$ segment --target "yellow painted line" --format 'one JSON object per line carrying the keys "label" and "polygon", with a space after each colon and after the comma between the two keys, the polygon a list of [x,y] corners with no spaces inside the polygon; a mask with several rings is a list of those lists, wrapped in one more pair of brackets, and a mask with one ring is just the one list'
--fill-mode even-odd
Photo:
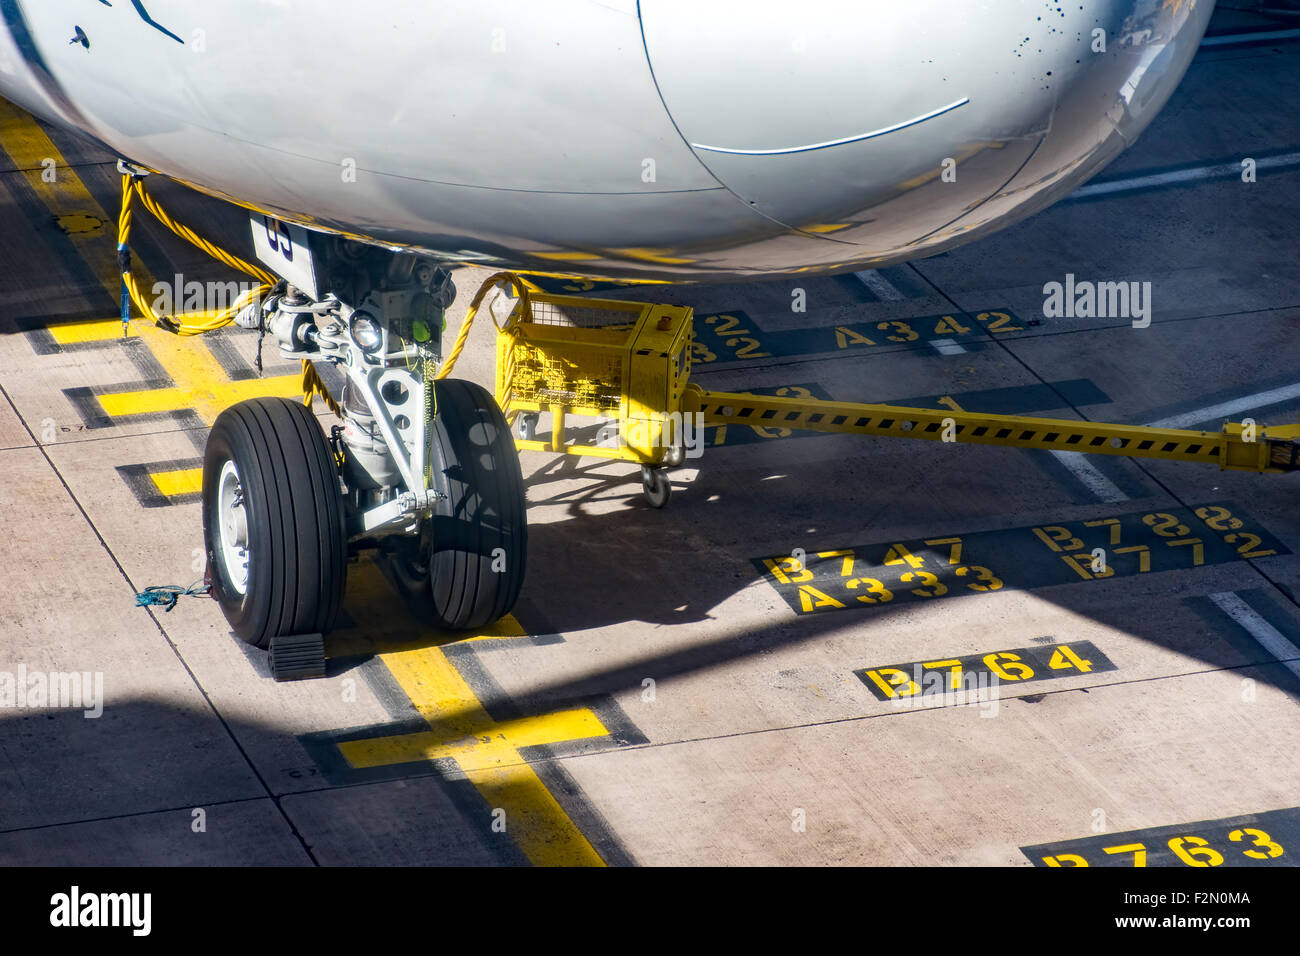
{"label": "yellow painted line", "polygon": [[[116,265],[116,216],[108,216],[34,119],[8,102],[0,100],[0,126],[4,131],[0,147],[13,161],[35,193],[56,219],[69,223],[84,222],[83,217],[92,217],[104,221],[104,227],[87,231],[69,230],[69,238],[89,266],[116,298],[120,281]],[[56,162],[55,183],[46,182],[43,175],[47,158]]]}
{"label": "yellow painted line", "polygon": [[820,234],[832,233],[850,227],[851,223],[843,224],[815,224],[802,227],[804,231]]}
{"label": "yellow painted line", "polygon": [[628,286],[635,285],[665,285],[672,284],[670,280],[638,278],[630,278],[624,277],[616,280],[599,278],[591,278],[574,273],[561,273],[519,269],[513,271],[522,276],[529,276],[562,279],[569,279],[577,281],[594,283],[595,281],[608,282],[618,285]]}
{"label": "yellow painted line", "polygon": [[454,758],[462,770],[467,773],[521,763],[517,748],[606,736],[609,732],[590,709],[580,709],[492,724],[477,736],[457,736],[435,730],[391,737],[339,743],[339,749],[355,769],[370,768],[417,761]]}
{"label": "yellow painted line", "polygon": [[[108,415],[126,415],[157,411],[195,410],[206,425],[211,425],[222,410],[241,399],[265,395],[291,397],[302,395],[300,376],[287,376],[258,380],[230,381],[224,369],[202,342],[170,334],[137,317],[131,323],[132,334],[144,340],[168,376],[176,383],[176,388],[98,396]],[[76,214],[96,216],[110,223],[110,227],[69,237],[115,301],[120,296],[120,278],[116,264],[116,215],[105,211],[33,118],[0,99],[0,128],[5,132],[0,147],[24,173],[31,187],[56,216]],[[97,321],[52,328],[56,340],[64,344],[121,338],[121,321]],[[43,182],[41,161],[52,157],[59,165],[55,184]],[[150,277],[142,280],[143,288],[153,288]]]}
{"label": "yellow painted line", "polygon": [[545,866],[601,866],[605,863],[516,748],[603,735],[607,732],[592,712],[570,711],[495,724],[468,685],[439,648],[425,648],[380,656],[434,732],[429,739],[416,742],[416,746],[434,747],[439,754],[452,757],[492,808],[504,809],[507,832],[534,865]]}
{"label": "yellow painted line", "polygon": [[527,637],[526,633],[512,615],[507,615],[491,625],[487,633],[467,638],[462,642],[470,642]]}
{"label": "yellow painted line", "polygon": [[198,468],[151,473],[150,477],[161,494],[168,497],[200,493],[202,485],[202,469]]}
{"label": "yellow painted line", "polygon": [[[7,102],[0,102],[0,142],[7,144],[6,150],[26,157],[26,163],[39,172],[44,172],[43,160],[48,158],[56,160],[56,169],[67,169],[67,164],[57,152],[41,154],[41,146],[45,141],[43,132],[31,122],[30,115]],[[22,172],[23,164],[17,164]]]}
{"label": "yellow painted line", "polygon": [[121,337],[122,328],[120,319],[108,319],[51,326],[49,330],[56,343],[60,345],[80,344]]}
{"label": "yellow painted line", "polygon": [[188,387],[138,390],[97,396],[106,414],[114,417],[192,409],[208,424],[212,423],[222,410],[239,401],[262,396],[301,397],[301,375],[288,375],[262,379],[252,379],[240,381],[192,381]]}
{"label": "yellow painted line", "polygon": [[[518,751],[518,747],[603,736],[609,733],[590,709],[570,710],[495,724],[446,656],[434,647],[380,655],[431,727],[431,733],[418,735],[419,752],[452,756],[491,807],[505,809],[507,833],[535,865],[604,865],[601,858]],[[110,416],[194,408],[209,425],[224,407],[242,398],[267,394],[297,395],[302,391],[299,376],[283,376],[267,380],[232,382],[207,349],[135,319],[132,326],[177,386],[100,396],[101,404]],[[71,168],[61,167],[55,184],[44,183],[40,175],[42,158],[62,159],[51,141],[32,119],[0,100],[0,128],[4,128],[3,149],[27,177],[33,188],[56,216],[96,217],[114,223]],[[114,299],[118,295],[120,278],[116,271],[115,230],[101,229],[69,236]],[[65,326],[55,331],[56,341],[68,343],[113,339],[121,335],[120,322],[104,321]],[[165,495],[198,488],[196,470],[154,474],[153,481]],[[391,742],[373,741],[373,749],[405,759],[401,736]],[[503,634],[485,634],[482,638],[523,635],[515,621]],[[365,741],[355,756],[364,762]]]}
{"label": "yellow painted line", "polygon": [[[490,808],[505,810],[506,838],[511,839],[535,866],[604,866],[603,860],[519,751],[520,747],[608,736],[609,732],[591,709],[580,708],[498,722],[493,720],[449,658],[434,645],[448,636],[423,629],[406,613],[376,565],[365,560],[349,569],[348,601],[354,619],[365,621],[334,633],[330,639],[331,653],[339,653],[338,638],[347,644],[345,651],[372,652],[374,648],[397,647],[404,649],[378,654],[429,726],[428,731],[340,743],[337,749],[354,769],[447,758],[453,759]],[[517,621],[507,616],[470,641],[526,636]]]}

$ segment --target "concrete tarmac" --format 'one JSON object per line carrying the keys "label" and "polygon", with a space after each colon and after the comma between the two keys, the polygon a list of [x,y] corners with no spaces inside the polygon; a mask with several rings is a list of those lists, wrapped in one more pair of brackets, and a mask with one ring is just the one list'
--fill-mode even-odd
{"label": "concrete tarmac", "polygon": [[[300,395],[297,367],[266,347],[263,375],[255,371],[256,336],[232,328],[202,339],[177,339],[136,321],[125,340],[117,317],[114,229],[120,185],[110,158],[7,107],[0,114],[0,771],[0,864],[311,865],[1133,865],[1139,843],[1150,865],[1291,865],[1299,853],[1300,537],[1296,477],[1226,472],[1200,465],[732,427],[674,473],[669,507],[648,508],[633,465],[522,452],[530,522],[529,571],[514,615],[472,639],[421,630],[368,557],[351,564],[344,622],[329,638],[326,679],[276,684],[261,652],[238,643],[212,601],[183,597],[173,612],[134,607],[135,591],[202,577],[202,536],[195,474],[208,428],[221,408],[254,394]],[[740,285],[596,289],[595,294],[693,305],[702,334],[695,375],[702,387],[1051,417],[1217,429],[1225,418],[1280,425],[1300,420],[1300,291],[1294,223],[1300,220],[1300,118],[1289,95],[1300,67],[1300,40],[1204,48],[1169,108],[1102,179],[1112,190],[1072,199],[973,246],[877,273]],[[1044,285],[1075,279],[1151,283],[1152,322],[1044,317]],[[235,279],[139,214],[135,249],[142,272],[164,281]],[[247,230],[241,213],[160,182],[155,192],[182,219],[222,238]],[[456,374],[492,386],[493,326],[480,320]],[[86,690],[77,706],[52,706],[32,689],[75,672]],[[729,354],[717,329],[732,315],[770,355]],[[1257,159],[1259,175],[1158,180],[1165,173],[1235,164]],[[486,270],[463,267],[447,330],[452,335]],[[1224,10],[1212,33],[1273,28],[1267,19]],[[1104,548],[1108,574],[1066,559]],[[844,326],[878,330],[873,344],[834,336]],[[43,182],[40,158],[60,156],[56,183]],[[581,291],[587,283],[545,279],[551,290]],[[927,693],[899,697],[922,674]]]}

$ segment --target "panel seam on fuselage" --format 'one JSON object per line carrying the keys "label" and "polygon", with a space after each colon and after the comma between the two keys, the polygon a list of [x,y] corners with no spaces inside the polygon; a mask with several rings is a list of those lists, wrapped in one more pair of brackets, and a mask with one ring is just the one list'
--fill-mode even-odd
{"label": "panel seam on fuselage", "polygon": [[860,142],[902,130],[940,116],[969,104],[969,96],[916,117],[874,131],[820,143],[792,147],[770,148],[737,148],[714,146],[692,143],[693,149],[736,155],[761,156],[770,155],[784,155],[821,150]]}
{"label": "panel seam on fuselage", "polygon": [[831,237],[808,233],[769,215],[756,207],[756,203],[746,200],[719,178],[698,153],[692,143],[682,132],[665,99],[656,75],[653,62],[649,52],[644,21],[641,12],[641,0],[637,0],[637,16],[646,59],[646,63],[655,92],[671,125],[691,154],[703,169],[740,204],[758,217],[778,226],[781,231],[778,235],[795,233],[805,238],[823,240],[848,245]]}

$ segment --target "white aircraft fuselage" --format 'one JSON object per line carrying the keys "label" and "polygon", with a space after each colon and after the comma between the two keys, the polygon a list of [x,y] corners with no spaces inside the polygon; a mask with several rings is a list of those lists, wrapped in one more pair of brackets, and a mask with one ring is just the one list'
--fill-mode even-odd
{"label": "white aircraft fuselage", "polygon": [[863,269],[931,255],[1013,223],[1071,192],[1131,144],[1170,97],[1195,53],[1213,9],[1213,0],[910,0],[382,0],[0,0],[0,93],[39,116],[81,131],[126,160],[253,209],[314,228],[429,252],[447,260],[608,276],[686,280]]}

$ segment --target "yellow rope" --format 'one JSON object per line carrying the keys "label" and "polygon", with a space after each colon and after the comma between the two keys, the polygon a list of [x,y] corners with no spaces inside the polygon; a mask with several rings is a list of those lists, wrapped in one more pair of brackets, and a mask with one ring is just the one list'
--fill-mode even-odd
{"label": "yellow rope", "polygon": [[243,272],[258,279],[263,283],[273,286],[276,282],[276,277],[267,271],[236,256],[204,239],[189,227],[177,222],[147,193],[142,179],[134,179],[134,191],[146,208],[165,226],[174,233],[235,270]]}
{"label": "yellow rope", "polygon": [[[190,324],[180,321],[186,316],[180,315],[165,319],[157,315],[142,294],[129,265],[120,274],[135,307],[155,325],[182,336],[205,334],[228,325],[245,305],[269,292],[277,282],[274,275],[218,247],[169,215],[146,190],[141,178],[124,173],[122,202],[118,226],[119,248],[128,247],[133,215],[132,196],[136,197],[168,229],[231,268],[259,279],[262,285],[243,294],[231,307],[199,324]],[[472,301],[451,349],[435,376],[439,380],[449,375],[463,351],[476,315],[487,293],[499,283],[508,282],[517,290],[524,315],[530,311],[529,293],[542,291],[538,286],[517,274],[504,271],[493,274],[483,282]],[[302,359],[302,383],[304,403],[310,407],[314,395],[319,395],[333,413],[342,419],[342,409],[310,360]],[[507,319],[507,328],[496,322],[500,332],[510,335],[513,326]]]}
{"label": "yellow rope", "polygon": [[195,325],[183,321],[187,316],[181,314],[168,318],[158,316],[143,295],[135,277],[129,266],[121,272],[121,278],[136,308],[156,326],[182,336],[193,336],[216,330],[231,323],[240,310],[250,302],[260,298],[271,290],[275,283],[275,277],[204,240],[191,229],[175,221],[146,193],[141,182],[127,173],[123,178],[123,195],[118,227],[118,241],[120,249],[128,246],[133,217],[132,196],[138,196],[149,211],[173,232],[229,266],[259,279],[262,285],[244,293],[228,308]]}
{"label": "yellow rope", "polygon": [[[489,291],[500,282],[509,282],[517,289],[523,312],[527,314],[530,310],[529,293],[541,291],[539,287],[515,273],[503,271],[494,274],[484,281],[472,300],[452,348],[443,362],[436,376],[439,380],[445,377],[451,372],[466,344],[471,327],[483,300]],[[499,331],[506,332],[506,328],[497,323]]]}
{"label": "yellow rope", "polygon": [[308,359],[302,359],[302,383],[304,404],[310,408],[314,395],[319,395],[332,412],[341,419],[345,416],[338,401],[333,397],[314,364]]}

